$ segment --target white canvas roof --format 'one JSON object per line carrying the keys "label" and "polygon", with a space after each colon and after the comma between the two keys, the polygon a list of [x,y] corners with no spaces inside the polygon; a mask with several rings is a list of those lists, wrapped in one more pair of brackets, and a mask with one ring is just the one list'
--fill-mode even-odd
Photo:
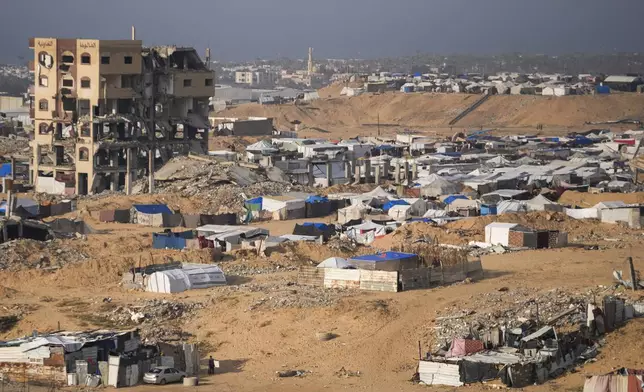
{"label": "white canvas roof", "polygon": [[363,196],[377,197],[380,198],[388,198],[393,196],[382,188],[383,187],[378,186],[378,187],[371,191],[363,194]]}
{"label": "white canvas roof", "polygon": [[339,257],[332,257],[323,261],[317,265],[317,268],[345,268],[349,266],[350,266],[346,259]]}

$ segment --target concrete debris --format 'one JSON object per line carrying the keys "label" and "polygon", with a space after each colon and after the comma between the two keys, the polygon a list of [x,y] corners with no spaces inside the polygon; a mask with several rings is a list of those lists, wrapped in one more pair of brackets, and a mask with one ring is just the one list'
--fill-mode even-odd
{"label": "concrete debris", "polygon": [[0,244],[0,270],[17,271],[27,269],[33,269],[54,270],[68,264],[73,264],[83,262],[88,260],[89,256],[75,247],[71,246],[67,243],[59,240],[53,240],[44,242],[30,239],[19,239]]}
{"label": "concrete debris", "polygon": [[586,320],[586,304],[595,302],[595,293],[591,290],[581,293],[573,293],[558,289],[553,290],[543,293],[538,293],[535,289],[523,288],[516,288],[496,291],[471,297],[470,309],[464,309],[455,304],[453,308],[446,308],[444,316],[435,317],[435,342],[437,348],[443,348],[454,338],[464,338],[471,336],[473,332],[480,331],[495,327],[517,328],[529,319],[537,319],[543,322],[550,322],[552,326],[560,327],[576,325]]}
{"label": "concrete debris", "polygon": [[14,136],[13,135],[10,137],[0,136],[0,156],[7,155],[18,155],[29,156],[31,155],[29,143],[29,138]]}
{"label": "concrete debris", "polygon": [[279,378],[300,377],[302,377],[308,373],[310,373],[310,371],[302,370],[287,370],[283,371],[277,371],[276,373]]}

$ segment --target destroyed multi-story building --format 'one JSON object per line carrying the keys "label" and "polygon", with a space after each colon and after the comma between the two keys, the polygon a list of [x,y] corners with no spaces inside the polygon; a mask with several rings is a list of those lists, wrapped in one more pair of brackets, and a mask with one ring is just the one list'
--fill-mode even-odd
{"label": "destroyed multi-story building", "polygon": [[132,192],[132,182],[139,177],[153,173],[155,168],[176,154],[207,150],[209,125],[208,118],[209,101],[214,94],[214,72],[200,58],[195,49],[170,46],[145,48],[140,40],[134,39],[134,30],[132,40],[111,40],[34,38],[30,39],[30,46],[34,51],[34,61],[30,68],[34,73],[35,85],[33,89],[31,117],[34,121],[33,155],[30,176],[38,192],[90,194],[107,190]]}

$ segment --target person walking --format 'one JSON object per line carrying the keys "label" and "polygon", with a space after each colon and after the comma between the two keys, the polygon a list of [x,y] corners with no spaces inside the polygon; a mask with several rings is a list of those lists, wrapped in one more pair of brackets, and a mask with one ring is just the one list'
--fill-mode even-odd
{"label": "person walking", "polygon": [[210,375],[215,373],[215,361],[213,357],[211,356],[210,355],[208,362],[208,374]]}

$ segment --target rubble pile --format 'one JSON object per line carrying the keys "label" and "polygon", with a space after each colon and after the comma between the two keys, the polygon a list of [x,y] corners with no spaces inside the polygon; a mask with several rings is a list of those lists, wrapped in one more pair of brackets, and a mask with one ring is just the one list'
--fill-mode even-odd
{"label": "rubble pile", "polygon": [[0,270],[17,271],[27,269],[42,269],[47,270],[56,269],[68,264],[73,264],[83,262],[88,260],[89,256],[75,247],[72,247],[60,240],[52,240],[44,242],[30,239],[19,239],[0,244]]}
{"label": "rubble pile", "polygon": [[291,282],[273,282],[271,283],[248,283],[235,286],[226,286],[217,291],[216,297],[213,297],[213,301],[217,302],[217,298],[224,298],[235,293],[263,293],[262,297],[252,302],[249,308],[250,311],[257,310],[270,310],[288,308],[309,308],[326,307],[335,305],[343,298],[353,295],[352,290],[340,289],[326,289],[319,287],[301,285]]}
{"label": "rubble pile", "polygon": [[189,316],[197,310],[204,308],[204,304],[198,302],[188,303],[154,299],[146,301],[139,305],[125,306],[119,306],[104,316],[114,323],[121,326],[129,326],[139,324],[149,324],[157,326],[169,321],[175,321]]}
{"label": "rubble pile", "polygon": [[[531,319],[538,319],[543,323],[548,323],[556,327],[574,326],[586,321],[586,304],[595,302],[595,294],[598,301],[600,296],[591,290],[581,293],[572,293],[561,289],[557,289],[542,293],[537,293],[535,289],[519,288],[510,290],[504,287],[498,291],[471,297],[469,308],[463,308],[455,303],[452,308],[446,308],[444,313],[436,317],[436,342],[438,347],[442,347],[449,343],[454,338],[463,338],[471,336],[473,332],[480,331],[495,327],[515,328]],[[564,314],[559,318],[555,317]]]}
{"label": "rubble pile", "polygon": [[7,137],[0,135],[0,156],[7,155],[23,155],[27,156],[31,155],[30,151],[29,142],[28,138],[11,135]]}

